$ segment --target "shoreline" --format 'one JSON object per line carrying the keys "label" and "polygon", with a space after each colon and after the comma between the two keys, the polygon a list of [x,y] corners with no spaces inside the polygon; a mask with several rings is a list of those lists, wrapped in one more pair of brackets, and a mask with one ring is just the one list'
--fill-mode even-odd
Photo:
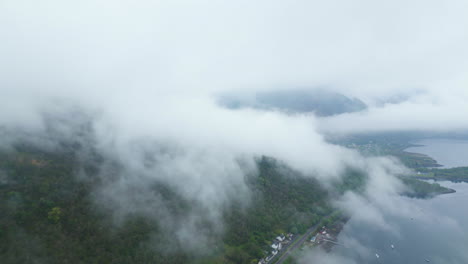
{"label": "shoreline", "polygon": [[468,167],[468,153],[466,150],[468,146],[468,139],[464,138],[465,139],[445,137],[443,138],[423,138],[406,142],[406,147],[402,150],[405,152],[417,155],[428,157],[441,166],[422,166],[420,167],[433,168],[441,168],[448,169],[460,167]]}
{"label": "shoreline", "polygon": [[[412,176],[412,178],[420,180],[448,181],[455,182],[468,182],[468,164],[464,166],[447,167],[447,165],[439,164],[437,160],[427,154],[407,151],[410,147],[423,147],[429,145],[417,144],[411,142],[407,142],[407,146],[400,153],[404,154],[398,157],[403,161],[405,157],[414,158],[413,164],[404,164],[406,165],[417,172],[417,175]],[[452,192],[444,192],[443,194],[450,193],[454,193]],[[408,166],[409,165],[420,165],[418,166]]]}
{"label": "shoreline", "polygon": [[[309,247],[318,246],[322,247],[325,246],[324,250],[329,253],[335,244],[328,242],[321,244],[316,244],[310,241],[313,236],[318,234],[322,229],[323,226],[327,226],[326,223],[325,222],[334,216],[328,216],[323,219],[317,224],[313,227],[310,228],[311,232],[308,232],[299,238],[303,241],[297,241],[293,247],[288,249],[278,258],[274,262],[268,262],[272,264],[293,263],[297,262],[288,262],[292,260],[290,259],[295,259],[295,255],[299,252],[303,250],[304,247]],[[340,217],[328,225],[331,228],[327,228],[327,231],[331,231],[332,236],[336,241],[339,234],[343,229],[350,217],[339,216]]]}
{"label": "shoreline", "polygon": [[[338,242],[338,236],[342,231],[344,228],[346,224],[351,218],[352,217],[344,217],[340,219],[339,219],[331,225],[332,226],[327,229],[328,230],[330,235]],[[341,245],[329,242],[327,242],[318,245],[328,253],[336,246],[343,246]]]}
{"label": "shoreline", "polygon": [[[327,235],[326,239],[333,242],[322,240],[319,243],[310,241],[312,236],[318,234],[322,229],[321,227],[317,228],[299,247],[299,250],[296,249],[283,260],[289,263],[296,263],[295,259],[301,250],[305,248],[311,248],[318,247],[324,250],[328,254],[332,252],[335,246],[344,246],[338,241],[338,237],[348,222],[352,218],[341,216],[338,219],[326,226]],[[437,160],[427,154],[407,151],[410,147],[422,147],[427,145],[417,144],[407,142],[407,145],[394,153],[394,155],[401,160],[415,166],[407,166],[416,171],[421,170],[446,170],[442,164],[439,164]],[[443,186],[446,190],[434,193],[428,193],[427,196],[419,197],[413,193],[401,194],[400,195],[416,199],[430,200],[440,195],[451,194],[456,193],[456,190],[448,187]],[[431,180],[437,181],[464,182],[468,182],[468,177],[466,180],[458,181],[442,178],[418,176],[411,176],[410,178],[424,181]],[[328,219],[326,218],[321,221],[325,221]]]}

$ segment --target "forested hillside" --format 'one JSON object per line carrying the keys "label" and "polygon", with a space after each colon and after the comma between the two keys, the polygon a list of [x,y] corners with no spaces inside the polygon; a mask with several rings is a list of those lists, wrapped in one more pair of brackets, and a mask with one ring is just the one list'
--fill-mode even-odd
{"label": "forested hillside", "polygon": [[[111,207],[107,208],[96,202],[95,190],[112,180],[99,177],[100,166],[104,163],[104,158],[92,151],[87,152],[87,159],[79,158],[83,155],[72,144],[59,150],[49,151],[23,145],[17,145],[10,149],[3,149],[0,153],[0,256],[2,263],[256,263],[271,251],[270,245],[277,235],[288,233],[300,234],[334,211],[329,202],[348,190],[362,191],[369,176],[364,172],[349,170],[341,181],[336,181],[332,188],[325,189],[314,177],[303,175],[277,160],[266,157],[257,157],[255,173],[245,174],[244,180],[249,192],[248,203],[232,202],[224,208],[221,216],[222,232],[218,232],[212,224],[202,219],[198,225],[211,241],[197,241],[197,237],[191,237],[193,243],[198,245],[196,250],[189,250],[175,238],[174,230],[167,230],[160,220],[168,212],[176,219],[188,219],[191,210],[197,206],[194,202],[183,198],[170,186],[162,182],[155,182],[150,188],[168,208],[169,212],[161,210],[152,213],[152,217],[139,211],[127,215],[116,224]],[[415,180],[401,179],[414,190],[405,194],[410,196],[423,197],[446,192],[444,188]],[[121,168],[115,163],[113,170],[117,171]]]}
{"label": "forested hillside", "polygon": [[[172,250],[168,250],[163,246],[172,242],[173,236],[161,229],[157,221],[142,214],[129,215],[121,225],[112,224],[111,216],[108,212],[97,207],[92,195],[95,186],[102,185],[100,177],[91,177],[98,169],[95,164],[83,164],[73,151],[64,151],[53,153],[29,147],[19,146],[0,154],[0,259],[6,263],[250,263],[263,257],[273,238],[280,233],[292,232],[300,233],[318,221],[332,210],[327,202],[328,194],[313,177],[305,177],[272,159],[264,157],[257,160],[258,174],[246,176],[245,180],[252,194],[250,201],[247,206],[234,203],[225,210],[223,217],[225,223],[223,235],[218,238],[217,246],[198,252],[185,251],[183,247]],[[173,213],[184,217],[184,211],[192,206],[190,202],[174,194],[169,186],[160,184],[152,187],[172,206]],[[79,175],[82,170],[86,171],[87,178]]]}

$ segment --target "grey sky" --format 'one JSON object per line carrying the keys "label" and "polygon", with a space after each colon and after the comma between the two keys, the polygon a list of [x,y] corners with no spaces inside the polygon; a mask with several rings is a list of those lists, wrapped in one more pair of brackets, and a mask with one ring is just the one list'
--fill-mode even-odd
{"label": "grey sky", "polygon": [[[166,96],[211,98],[213,93],[221,91],[325,86],[362,99],[371,104],[376,97],[420,91],[419,96],[409,103],[373,110],[367,115],[338,117],[338,121],[326,121],[334,130],[345,119],[363,122],[364,131],[377,121],[375,116],[385,116],[389,121],[388,129],[403,129],[406,125],[417,126],[420,118],[426,128],[425,113],[433,111],[450,117],[452,126],[463,121],[449,114],[466,111],[468,58],[467,5],[466,1],[396,1],[377,3],[373,1],[287,1],[140,1],[136,3],[129,1],[6,1],[0,4],[0,32],[5,40],[0,51],[1,87],[8,101],[6,115],[10,107],[16,113],[31,117],[26,112],[15,110],[27,108],[19,105],[28,98],[32,101],[62,96],[82,99],[100,106],[114,100],[118,104],[129,99],[151,98],[155,101],[165,101]],[[400,125],[391,124],[404,117]],[[402,116],[402,112],[412,114]]]}

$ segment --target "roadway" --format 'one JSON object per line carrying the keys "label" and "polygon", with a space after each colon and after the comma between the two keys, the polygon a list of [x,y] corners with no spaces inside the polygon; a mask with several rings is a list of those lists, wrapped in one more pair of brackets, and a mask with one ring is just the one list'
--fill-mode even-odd
{"label": "roadway", "polygon": [[307,230],[304,235],[303,235],[297,239],[293,242],[291,242],[291,244],[287,249],[283,250],[283,252],[276,262],[272,261],[270,261],[270,263],[281,264],[286,260],[290,253],[300,247],[307,239],[322,223],[321,221],[320,223],[315,225]]}

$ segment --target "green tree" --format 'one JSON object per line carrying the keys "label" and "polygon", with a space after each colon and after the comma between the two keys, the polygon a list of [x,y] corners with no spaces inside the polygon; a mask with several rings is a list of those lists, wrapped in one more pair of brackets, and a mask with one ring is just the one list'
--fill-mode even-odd
{"label": "green tree", "polygon": [[60,207],[53,207],[48,213],[48,219],[54,223],[58,223],[60,220],[62,213],[62,211]]}

